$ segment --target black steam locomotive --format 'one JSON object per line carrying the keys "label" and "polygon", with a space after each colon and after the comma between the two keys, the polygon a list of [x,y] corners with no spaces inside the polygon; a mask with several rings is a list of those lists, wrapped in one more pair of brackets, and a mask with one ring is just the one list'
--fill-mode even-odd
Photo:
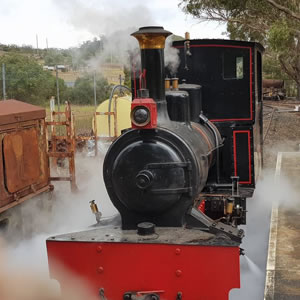
{"label": "black steam locomotive", "polygon": [[[138,95],[138,103],[131,115],[134,128],[126,131],[112,146],[107,153],[104,164],[104,178],[111,200],[120,212],[122,217],[122,225],[124,229],[135,229],[137,224],[147,221],[159,226],[182,226],[199,221],[203,225],[202,216],[191,216],[194,204],[198,202],[206,216],[234,226],[246,223],[246,197],[251,197],[255,186],[255,156],[261,163],[261,57],[262,47],[255,43],[208,40],[187,40],[174,43],[174,47],[179,49],[181,61],[177,75],[183,83],[178,85],[178,79],[166,79],[166,94],[164,85],[165,75],[163,56],[163,48],[164,38],[170,34],[161,28],[146,27],[133,34],[138,39],[141,49],[142,71],[138,79],[133,78],[133,88],[142,87],[138,90],[133,90],[133,95]],[[143,105],[143,99],[154,99],[157,110],[157,126],[148,127],[152,117],[150,109]]]}
{"label": "black steam locomotive", "polygon": [[[246,224],[246,198],[251,197],[255,187],[255,173],[262,163],[262,99],[261,60],[263,49],[258,43],[218,40],[187,40],[174,42],[173,46],[178,49],[181,61],[176,78],[165,78],[164,55],[165,38],[171,34],[161,27],[142,27],[132,35],[138,40],[141,50],[141,69],[137,77],[132,78],[133,94],[137,97],[133,100],[131,114],[132,128],[125,130],[109,149],[104,160],[103,173],[107,190],[111,200],[120,213],[122,224],[99,222],[96,229],[52,238],[47,241],[50,268],[53,260],[61,261],[74,272],[87,279],[102,299],[153,299],[189,299],[227,299],[230,289],[239,287],[239,247],[244,233],[236,225]],[[97,275],[92,273],[92,265],[97,269]]]}

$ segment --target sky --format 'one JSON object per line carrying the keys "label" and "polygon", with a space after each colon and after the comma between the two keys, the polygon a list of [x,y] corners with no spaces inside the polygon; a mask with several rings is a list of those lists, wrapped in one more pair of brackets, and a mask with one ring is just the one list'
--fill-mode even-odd
{"label": "sky", "polygon": [[226,26],[213,22],[198,23],[199,21],[191,17],[184,14],[178,6],[179,0],[79,0],[0,0],[0,43],[5,44],[30,45],[36,48],[36,34],[38,37],[39,48],[46,48],[46,40],[47,38],[49,47],[66,48],[76,46],[89,39],[112,33],[116,30],[122,30],[126,28],[154,25],[160,25],[175,34],[183,36],[186,31],[191,32],[191,38],[228,38],[223,34],[226,30]]}

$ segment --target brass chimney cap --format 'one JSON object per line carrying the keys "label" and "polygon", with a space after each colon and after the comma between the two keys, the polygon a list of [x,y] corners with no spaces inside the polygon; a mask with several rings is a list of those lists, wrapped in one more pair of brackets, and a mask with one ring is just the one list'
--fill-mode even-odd
{"label": "brass chimney cap", "polygon": [[165,41],[168,36],[172,34],[172,33],[166,30],[164,30],[164,28],[160,26],[149,26],[145,27],[140,27],[139,30],[131,34],[133,36],[139,41],[140,48],[143,49],[163,49],[165,46]]}

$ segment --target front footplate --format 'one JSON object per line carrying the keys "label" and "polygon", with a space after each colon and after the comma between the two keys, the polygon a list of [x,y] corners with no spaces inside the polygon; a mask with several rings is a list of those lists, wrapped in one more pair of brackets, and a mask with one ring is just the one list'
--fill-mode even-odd
{"label": "front footplate", "polygon": [[187,212],[186,219],[187,223],[186,226],[189,227],[199,228],[221,237],[226,237],[236,242],[241,243],[244,236],[244,231],[241,229],[239,229],[230,225],[225,224],[221,222],[216,222],[200,211],[194,208],[192,208]]}

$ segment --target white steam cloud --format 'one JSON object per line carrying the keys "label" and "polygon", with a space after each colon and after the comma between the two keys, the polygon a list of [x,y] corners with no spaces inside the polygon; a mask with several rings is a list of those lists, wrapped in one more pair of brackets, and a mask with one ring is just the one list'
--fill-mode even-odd
{"label": "white steam cloud", "polygon": [[[96,3],[92,4],[87,1],[85,2],[78,0],[53,0],[57,7],[63,11],[67,20],[75,29],[84,30],[97,37],[105,37],[104,50],[96,56],[90,59],[87,64],[91,70],[98,70],[105,61],[110,57],[115,59],[130,70],[130,53],[138,53],[134,50],[139,47],[136,38],[129,36],[140,27],[158,25],[156,21],[151,14],[149,9],[145,5],[141,5],[139,1],[135,1],[131,4],[125,1],[116,1],[114,6],[111,1],[101,1],[101,3]],[[169,38],[165,50],[165,64],[174,75],[179,65],[179,61],[178,50],[171,47],[171,41]]]}
{"label": "white steam cloud", "polygon": [[73,25],[75,29],[85,30],[91,33],[92,35],[97,36],[105,35],[110,36],[116,32],[125,30],[129,28],[137,29],[138,27],[145,26],[156,25],[155,20],[153,19],[149,10],[146,6],[140,4],[132,6],[128,1],[99,1],[92,3],[88,1],[70,0],[53,0],[56,5],[63,11],[65,16],[69,22]]}
{"label": "white steam cloud", "polygon": [[[103,157],[85,157],[79,154],[76,158],[76,169],[78,192],[71,194],[69,182],[56,182],[52,197],[45,194],[38,198],[25,202],[21,206],[22,218],[23,222],[22,226],[24,230],[26,239],[22,239],[15,237],[8,252],[12,257],[10,261],[22,265],[25,263],[32,266],[41,267],[43,271],[47,271],[47,265],[46,240],[49,236],[86,229],[90,226],[96,223],[95,217],[92,213],[89,206],[89,201],[96,200],[99,209],[104,217],[115,215],[117,211],[108,197],[102,176],[102,163]],[[15,218],[21,218],[17,214]],[[65,174],[60,175],[65,177]]]}
{"label": "white steam cloud", "polygon": [[179,50],[173,47],[172,46],[172,41],[171,36],[167,38],[165,48],[164,54],[165,58],[165,66],[169,69],[172,76],[176,76],[177,70],[179,66],[180,62],[179,55]]}
{"label": "white steam cloud", "polygon": [[[95,200],[104,217],[115,215],[117,212],[110,201],[105,188],[102,176],[102,165],[104,153],[100,153],[99,157],[88,157],[78,154],[76,158],[76,167],[77,183],[79,189],[77,193],[71,193],[69,183],[67,182],[56,182],[52,197],[48,197],[49,195],[44,194],[39,198],[32,199],[20,205],[23,223],[22,227],[25,233],[25,239],[17,235],[10,237],[10,244],[3,244],[0,239],[0,300],[63,300],[72,299],[76,300],[91,299],[96,295],[91,296],[83,283],[79,282],[64,270],[61,270],[69,280],[70,286],[66,289],[66,294],[61,298],[59,284],[55,281],[49,279],[48,263],[46,245],[46,239],[54,235],[83,230],[96,223],[95,217],[92,213],[89,206],[89,201]],[[20,217],[19,213],[15,215],[16,220]],[[66,174],[59,174],[63,176]]]}
{"label": "white steam cloud", "polygon": [[240,257],[241,267],[241,288],[230,291],[230,300],[244,300],[263,299],[265,282],[265,276],[268,248],[270,220],[272,205],[277,203],[281,208],[288,209],[299,207],[299,193],[293,186],[289,178],[282,176],[280,178],[280,182],[276,182],[274,178],[274,173],[269,171],[265,171],[258,184],[253,198],[247,200],[247,224],[244,229],[246,234],[241,247],[245,249],[246,257]]}
{"label": "white steam cloud", "polygon": [[[102,158],[79,157],[77,165],[77,175],[79,190],[78,194],[70,194],[68,183],[59,183],[55,190],[55,203],[51,213],[47,212],[35,202],[29,201],[23,210],[27,216],[28,225],[35,230],[33,238],[21,242],[17,245],[9,248],[6,258],[13,277],[15,272],[19,273],[20,268],[35,270],[30,284],[36,292],[34,280],[38,286],[44,285],[47,280],[48,269],[45,239],[51,235],[85,229],[90,225],[95,223],[95,219],[89,208],[89,201],[95,199],[100,209],[106,216],[115,214],[116,210],[111,203],[104,187],[102,175]],[[247,225],[244,229],[246,233],[242,246],[245,250],[247,257],[241,257],[241,289],[231,291],[229,300],[244,300],[263,299],[265,273],[267,253],[270,216],[272,204],[275,202],[287,208],[292,208],[299,205],[299,199],[298,194],[287,178],[281,178],[280,182],[275,184],[273,174],[268,172],[258,184],[254,197],[247,200]],[[0,287],[7,282],[0,270]],[[58,288],[49,283],[51,291]],[[15,285],[10,285],[13,291]]]}

